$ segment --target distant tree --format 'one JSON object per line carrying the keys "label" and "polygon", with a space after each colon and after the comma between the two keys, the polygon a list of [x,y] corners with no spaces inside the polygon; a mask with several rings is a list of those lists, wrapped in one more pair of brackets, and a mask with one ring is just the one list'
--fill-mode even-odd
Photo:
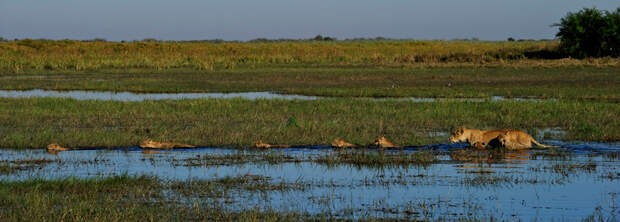
{"label": "distant tree", "polygon": [[508,41],[513,42],[516,40],[514,38],[510,37],[506,40]]}
{"label": "distant tree", "polygon": [[618,56],[620,40],[620,7],[614,12],[601,11],[595,8],[585,8],[576,13],[569,13],[561,19],[560,23],[553,25],[559,27],[559,31],[556,35],[561,41],[560,50],[566,54],[577,58],[611,56]]}
{"label": "distant tree", "polygon": [[607,13],[606,16],[607,25],[604,31],[604,38],[607,44],[608,51],[610,55],[616,57],[620,57],[620,7],[615,12]]}
{"label": "distant tree", "polygon": [[322,35],[318,35],[316,36],[311,40],[318,41],[332,41],[336,40],[336,38],[325,36],[324,38]]}

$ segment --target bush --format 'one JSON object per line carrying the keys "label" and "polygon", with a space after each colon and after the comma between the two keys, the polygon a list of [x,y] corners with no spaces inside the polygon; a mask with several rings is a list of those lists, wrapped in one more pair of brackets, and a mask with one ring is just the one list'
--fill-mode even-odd
{"label": "bush", "polygon": [[312,39],[312,40],[317,41],[335,41],[336,39],[337,38],[333,38],[328,36],[323,37],[322,35],[317,35],[317,36]]}
{"label": "bush", "polygon": [[563,18],[559,24],[554,24],[559,27],[559,31],[556,35],[561,41],[560,50],[570,56],[579,58],[590,57],[596,57],[611,56],[618,57],[620,54],[620,7],[614,12],[610,12],[593,8],[585,8],[576,13],[569,13]]}

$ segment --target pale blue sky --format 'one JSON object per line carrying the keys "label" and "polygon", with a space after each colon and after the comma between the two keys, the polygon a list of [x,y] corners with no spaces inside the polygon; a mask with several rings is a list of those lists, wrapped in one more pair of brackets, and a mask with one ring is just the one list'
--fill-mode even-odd
{"label": "pale blue sky", "polygon": [[484,40],[504,40],[509,37],[519,38],[546,39],[554,38],[557,28],[550,26],[570,11],[577,11],[582,8],[595,6],[600,9],[610,10],[620,7],[620,0],[411,0],[258,0],[116,0],[0,0],[0,36],[9,39],[19,38],[82,39],[104,38],[113,41],[152,38],[164,40],[201,40],[205,39],[248,40],[258,38],[310,38],[318,34],[339,38],[374,37],[428,39],[478,38]]}

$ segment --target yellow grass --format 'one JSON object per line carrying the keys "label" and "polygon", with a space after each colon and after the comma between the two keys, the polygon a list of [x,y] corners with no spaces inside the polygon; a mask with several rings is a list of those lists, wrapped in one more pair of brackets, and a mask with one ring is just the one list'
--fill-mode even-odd
{"label": "yellow grass", "polygon": [[229,42],[221,43],[199,42],[85,42],[69,40],[27,40],[0,42],[0,71],[14,73],[41,70],[76,71],[110,69],[145,69],[162,70],[176,68],[191,68],[199,70],[230,69],[242,66],[247,67],[292,65],[303,66],[348,66],[425,67],[520,66],[579,66],[583,65],[594,66],[616,66],[619,60],[610,58],[580,60],[567,58],[557,59],[556,51],[559,41],[488,42],[482,41],[416,41],[412,40],[352,41],[325,42],[321,41],[300,41],[255,43]]}

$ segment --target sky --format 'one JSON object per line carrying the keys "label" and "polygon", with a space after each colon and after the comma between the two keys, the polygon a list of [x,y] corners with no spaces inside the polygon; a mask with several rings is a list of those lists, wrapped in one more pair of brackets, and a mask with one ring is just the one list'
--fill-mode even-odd
{"label": "sky", "polygon": [[510,37],[517,39],[553,39],[558,29],[552,26],[569,12],[575,12],[585,7],[594,7],[605,10],[614,10],[620,6],[620,0],[311,0],[113,0],[0,0],[0,37],[11,39],[19,38],[74,39],[81,40],[99,38],[114,41],[153,38],[161,40],[195,40],[218,39],[244,41],[259,38],[292,38],[296,39],[309,38],[319,35],[334,37],[339,39],[380,37],[404,39],[440,39],[475,38],[483,40],[504,40]]}

